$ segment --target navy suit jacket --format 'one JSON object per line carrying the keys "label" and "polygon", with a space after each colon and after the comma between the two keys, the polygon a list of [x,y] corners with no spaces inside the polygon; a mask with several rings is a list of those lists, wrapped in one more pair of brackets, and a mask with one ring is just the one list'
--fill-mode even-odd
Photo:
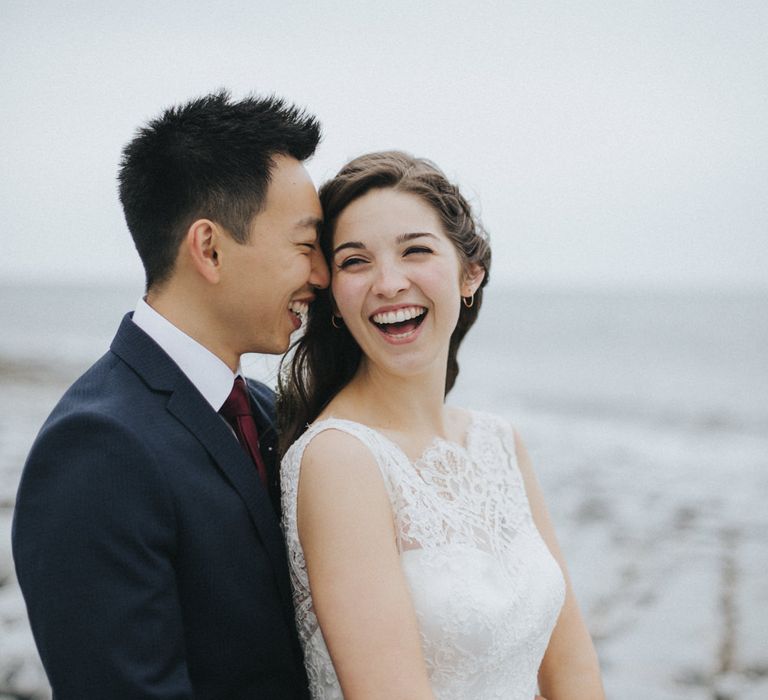
{"label": "navy suit jacket", "polygon": [[164,698],[241,700],[307,698],[307,682],[296,632],[284,543],[279,525],[273,395],[263,384],[249,383],[273,500],[261,484],[256,469],[228,427],[166,353],[126,315],[108,352],[67,391],[44,425],[31,450],[20,483],[13,524],[13,550],[18,579],[26,601],[32,630],[54,693],[58,700]]}

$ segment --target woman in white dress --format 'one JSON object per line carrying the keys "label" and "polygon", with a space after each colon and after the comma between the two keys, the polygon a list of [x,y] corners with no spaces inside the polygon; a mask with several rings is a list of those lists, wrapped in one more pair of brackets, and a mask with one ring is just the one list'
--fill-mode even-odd
{"label": "woman in white dress", "polygon": [[319,191],[326,217],[320,242],[332,273],[331,289],[317,296],[303,334],[281,375],[280,406],[285,453],[281,472],[283,513],[298,626],[313,698],[531,700],[539,693],[549,700],[597,700],[603,696],[596,654],[571,589],[562,555],[523,444],[510,426],[496,416],[446,406],[444,400],[459,373],[456,356],[460,342],[477,316],[490,266],[490,244],[461,194],[431,162],[398,152],[368,154],[350,162]]}

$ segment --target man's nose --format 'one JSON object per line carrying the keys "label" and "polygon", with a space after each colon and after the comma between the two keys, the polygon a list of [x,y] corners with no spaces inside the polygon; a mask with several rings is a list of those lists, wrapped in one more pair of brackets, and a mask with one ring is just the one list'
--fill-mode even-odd
{"label": "man's nose", "polygon": [[321,250],[315,249],[311,257],[311,268],[309,282],[312,286],[319,289],[323,289],[328,287],[330,280],[330,273],[324,257]]}

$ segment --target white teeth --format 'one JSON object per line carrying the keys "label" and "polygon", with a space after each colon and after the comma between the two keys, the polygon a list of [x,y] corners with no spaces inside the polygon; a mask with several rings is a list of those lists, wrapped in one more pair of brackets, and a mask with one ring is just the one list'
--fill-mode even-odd
{"label": "white teeth", "polygon": [[292,301],[289,305],[289,310],[299,316],[304,323],[308,314],[309,306],[308,302],[300,301]]}
{"label": "white teeth", "polygon": [[398,323],[418,317],[424,314],[427,310],[423,307],[412,306],[394,311],[379,313],[372,316],[372,320],[376,323],[381,324],[387,324]]}

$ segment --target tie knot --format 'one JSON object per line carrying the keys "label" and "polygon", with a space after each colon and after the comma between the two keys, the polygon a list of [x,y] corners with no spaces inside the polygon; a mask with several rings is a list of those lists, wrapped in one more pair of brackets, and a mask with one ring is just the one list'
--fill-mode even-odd
{"label": "tie knot", "polygon": [[251,415],[251,409],[245,382],[242,377],[238,376],[234,381],[234,385],[229,395],[220,410],[221,415],[225,417],[229,422],[237,417]]}

